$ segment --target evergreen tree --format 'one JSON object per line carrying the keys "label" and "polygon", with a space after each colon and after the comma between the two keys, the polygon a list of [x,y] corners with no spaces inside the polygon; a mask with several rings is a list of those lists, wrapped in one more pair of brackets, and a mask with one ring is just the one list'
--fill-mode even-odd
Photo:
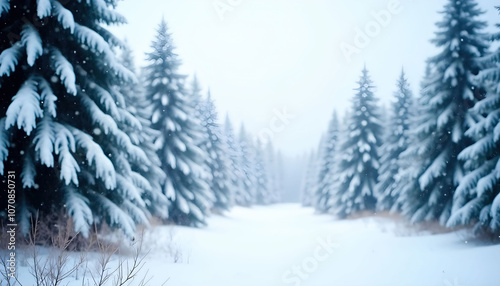
{"label": "evergreen tree", "polygon": [[387,126],[387,134],[381,149],[381,166],[379,172],[379,181],[375,188],[375,192],[377,199],[378,209],[383,210],[391,209],[396,199],[397,192],[396,185],[396,178],[401,168],[400,155],[407,147],[410,143],[409,139],[410,121],[410,117],[412,113],[413,102],[412,101],[412,93],[403,70],[396,85],[398,90],[394,93],[395,100],[392,105],[392,110]]}
{"label": "evergreen tree", "polygon": [[[136,181],[142,190],[142,195],[145,201],[148,211],[154,215],[164,219],[168,218],[168,211],[169,201],[162,192],[162,186],[166,178],[165,174],[161,168],[161,162],[157,154],[157,148],[154,144],[154,140],[160,135],[159,131],[152,129],[150,120],[148,118],[151,113],[149,108],[151,105],[146,98],[144,93],[144,89],[141,83],[133,84],[122,84],[119,89],[123,95],[127,105],[127,109],[137,120],[133,118],[129,118],[122,127],[129,135],[132,142],[140,147],[145,153],[150,161],[148,165],[134,163],[123,168],[129,172],[132,177],[139,179],[137,173],[147,180]],[[124,67],[125,67],[135,74],[137,74],[132,51],[125,40],[120,59]]]}
{"label": "evergreen tree", "polygon": [[[190,93],[190,97],[193,102],[194,108],[194,117],[197,118],[201,118],[202,116],[202,110],[205,106],[204,107],[205,102],[202,96],[201,92],[202,90],[196,74],[195,74],[192,81],[191,86]],[[206,134],[203,135],[207,136]]]}
{"label": "evergreen tree", "polygon": [[256,190],[255,157],[255,151],[253,147],[252,142],[247,133],[242,123],[240,129],[238,142],[241,149],[241,172],[242,176],[241,178],[242,182],[241,186],[243,190],[241,191],[245,193],[245,197],[249,198],[249,204],[254,204],[257,196]]}
{"label": "evergreen tree", "polygon": [[333,182],[332,180],[335,170],[336,158],[335,154],[338,142],[339,125],[336,111],[334,111],[330,122],[328,131],[324,138],[320,148],[320,163],[319,170],[317,174],[317,189],[315,190],[316,210],[320,212],[327,212],[329,208],[328,202],[330,198],[329,188]]}
{"label": "evergreen tree", "polygon": [[239,142],[235,137],[234,130],[230,121],[229,116],[226,116],[225,123],[224,132],[224,136],[226,140],[227,151],[230,163],[230,173],[229,173],[231,181],[230,185],[232,190],[235,204],[243,206],[247,206],[251,205],[251,199],[250,194],[246,192],[243,185],[244,180],[244,174],[242,170],[242,153],[241,148]]}
{"label": "evergreen tree", "polygon": [[206,99],[200,110],[201,114],[201,120],[207,135],[202,147],[208,155],[207,160],[207,164],[210,170],[211,176],[209,182],[210,190],[214,193],[215,199],[214,205],[213,207],[219,211],[228,210],[233,203],[232,200],[230,169],[226,145],[221,128],[218,122],[218,115],[212,99],[209,92],[207,99]]}
{"label": "evergreen tree", "polygon": [[120,128],[129,120],[137,121],[127,110],[125,99],[117,87],[122,84],[128,84],[136,81],[134,74],[120,64],[112,49],[123,45],[103,26],[124,23],[125,19],[114,11],[115,1],[73,1],[63,4],[58,1],[12,1],[1,1],[0,10],[2,25],[0,29],[0,87],[2,91],[0,102],[0,175],[6,175],[8,171],[14,171],[21,177],[22,187],[17,190],[18,205],[17,218],[24,234],[29,233],[30,215],[39,212],[42,216],[57,210],[64,210],[73,220],[75,230],[87,237],[93,223],[106,223],[112,227],[120,228],[129,236],[134,235],[135,222],[147,222],[140,182],[146,179],[139,174],[134,174],[122,168],[132,163],[146,165],[151,163],[144,152],[133,143],[128,135]]}
{"label": "evergreen tree", "polygon": [[340,217],[345,217],[358,211],[367,210],[374,210],[376,205],[376,199],[374,195],[375,186],[377,182],[379,163],[379,156],[377,150],[381,144],[382,127],[379,118],[380,117],[376,98],[373,92],[373,84],[365,67],[358,83],[357,92],[353,99],[352,110],[348,122],[348,127],[339,152],[339,163],[335,180],[335,191],[329,204],[331,209]]}
{"label": "evergreen tree", "polygon": [[[500,75],[500,49],[478,60],[483,69],[475,79],[486,87],[487,91],[486,97],[477,103],[471,111],[479,115],[480,120],[467,130],[466,135],[474,140],[473,144],[464,149],[459,155],[459,159],[465,161],[465,167],[469,172],[460,182],[455,192],[451,218],[447,221],[447,226],[451,227],[476,221],[476,231],[483,231],[500,233],[500,154],[498,150],[500,150],[500,87],[499,83]],[[500,41],[500,33],[492,36],[493,40]]]}
{"label": "evergreen tree", "polygon": [[267,167],[268,179],[268,190],[269,188],[271,198],[270,199],[271,203],[278,203],[281,199],[281,195],[282,185],[281,187],[282,174],[280,158],[276,152],[273,146],[272,142],[268,141],[266,145],[265,159],[265,163]]}
{"label": "evergreen tree", "polygon": [[177,70],[180,65],[180,61],[174,51],[174,47],[166,24],[163,19],[158,28],[156,36],[151,46],[152,51],[147,54],[148,65],[145,69],[146,75],[146,96],[151,105],[151,120],[153,128],[160,131],[161,135],[157,138],[155,144],[160,147],[158,153],[162,164],[162,168],[168,177],[163,186],[163,192],[171,202],[169,213],[170,218],[176,223],[196,226],[204,223],[214,198],[205,181],[208,176],[205,163],[206,155],[197,145],[202,141],[201,125],[197,119],[192,117],[194,113],[196,101],[191,98],[184,87],[185,76],[179,74]]}
{"label": "evergreen tree", "polygon": [[310,152],[306,173],[303,181],[301,195],[301,202],[302,206],[306,207],[313,206],[314,195],[314,191],[317,187],[318,158],[319,159],[315,152]]}
{"label": "evergreen tree", "polygon": [[263,145],[260,141],[257,141],[255,146],[253,171],[255,178],[255,198],[254,200],[256,204],[267,205],[273,203],[275,200],[274,195],[271,188],[269,183],[270,179],[269,173],[269,168],[265,155]]}
{"label": "evergreen tree", "polygon": [[400,182],[401,196],[398,200],[404,214],[410,216],[413,222],[438,219],[441,224],[445,224],[451,213],[453,192],[464,176],[463,163],[457,159],[459,153],[472,142],[463,134],[476,120],[469,110],[474,104],[477,99],[483,96],[482,89],[476,86],[472,78],[480,69],[476,59],[485,53],[487,46],[480,31],[486,24],[477,19],[482,13],[473,0],[454,1],[450,0],[445,6],[444,19],[436,25],[439,29],[433,42],[442,50],[439,54],[429,60],[430,72],[424,83],[424,88],[419,103],[419,115],[412,130],[412,144],[404,154],[405,159],[412,164],[402,172],[402,181]]}

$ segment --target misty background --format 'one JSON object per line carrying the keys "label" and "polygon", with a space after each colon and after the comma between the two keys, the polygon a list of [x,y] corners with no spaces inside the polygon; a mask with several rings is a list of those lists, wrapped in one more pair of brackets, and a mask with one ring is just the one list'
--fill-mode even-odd
{"label": "misty background", "polygon": [[[243,122],[247,130],[255,136],[271,136],[275,147],[282,152],[285,168],[284,201],[297,201],[306,159],[306,153],[317,147],[321,134],[325,132],[334,108],[341,118],[349,107],[355,85],[364,64],[370,70],[381,105],[387,107],[395,88],[395,82],[403,66],[413,91],[417,95],[427,59],[438,51],[430,41],[433,37],[445,0],[370,0],[349,2],[337,0],[302,1],[298,0],[192,0],[176,1],[175,0],[122,1],[116,10],[128,19],[128,24],[110,28],[119,38],[126,39],[134,51],[137,65],[144,66],[146,53],[154,36],[156,27],[162,18],[168,19],[168,25],[182,63],[180,71],[187,75],[196,74],[204,90],[209,88],[221,115],[228,114],[237,128]],[[491,19],[487,31],[494,31],[497,16],[495,0],[481,0],[478,5],[487,12],[482,19]],[[277,121],[278,128],[272,128],[272,122],[287,113],[289,120]],[[345,47],[354,48],[353,53],[346,52]]]}

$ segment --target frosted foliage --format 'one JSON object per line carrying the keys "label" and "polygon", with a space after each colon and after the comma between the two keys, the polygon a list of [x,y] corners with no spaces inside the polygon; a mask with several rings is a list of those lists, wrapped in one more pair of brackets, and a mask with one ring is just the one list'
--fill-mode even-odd
{"label": "frosted foliage", "polygon": [[95,102],[85,95],[82,95],[82,101],[88,109],[91,114],[92,114],[92,118],[93,122],[97,124],[104,132],[106,134],[110,133],[113,134],[119,129],[114,119],[109,115],[103,112],[95,103]]}
{"label": "frosted foliage", "polygon": [[43,50],[42,46],[42,42],[37,30],[30,24],[25,24],[21,33],[22,38],[21,39],[22,45],[25,46],[27,55],[27,62],[30,66],[34,65],[36,59],[41,55]]}
{"label": "frosted foliage", "polygon": [[69,29],[71,33],[73,33],[75,28],[75,24],[73,14],[63,6],[58,2],[60,1],[52,1],[52,4],[54,8],[53,12],[57,19],[59,21],[63,28],[68,29]]}
{"label": "frosted foliage", "polygon": [[8,12],[10,9],[10,0],[0,0],[0,15],[4,13],[4,12]]}
{"label": "frosted foliage", "polygon": [[137,80],[134,74],[130,71],[117,62],[113,52],[106,41],[103,37],[93,30],[89,28],[75,23],[75,29],[74,33],[81,43],[100,53],[107,63],[109,68],[113,70],[120,78],[128,82],[136,82]]}
{"label": "frosted foliage", "polygon": [[175,200],[176,198],[175,190],[174,189],[171,181],[167,179],[166,183],[165,181],[164,192],[168,199]]}
{"label": "frosted foliage", "polygon": [[107,6],[106,2],[103,0],[91,0],[92,4],[96,9],[98,12],[100,17],[105,21],[109,23],[126,23],[126,19],[122,16],[114,11],[109,9]]}
{"label": "frosted foliage", "polygon": [[55,118],[56,116],[56,106],[55,102],[57,101],[57,97],[54,94],[51,88],[49,83],[44,79],[40,77],[36,79],[38,80],[38,86],[40,93],[40,98],[43,103],[43,108],[46,114]]}
{"label": "frosted foliage", "polygon": [[446,160],[448,157],[448,150],[444,149],[439,156],[437,156],[430,166],[427,169],[420,177],[419,180],[420,188],[423,189],[427,188],[432,181],[436,178],[440,176],[446,171],[445,168],[447,164]]}
{"label": "frosted foliage", "polygon": [[22,54],[22,49],[23,49],[22,45],[18,42],[11,47],[4,50],[2,52],[0,55],[0,76],[4,76],[5,75],[9,76],[11,72],[15,71],[16,65],[17,65]]}
{"label": "frosted foliage", "polygon": [[35,146],[35,150],[38,155],[40,162],[48,167],[53,167],[54,163],[53,148],[55,139],[54,136],[53,124],[52,120],[49,116],[45,116],[40,122],[36,132],[34,140]]}
{"label": "frosted foliage", "polygon": [[17,128],[25,131],[27,135],[30,135],[32,131],[36,126],[36,119],[43,116],[42,110],[40,107],[40,97],[37,91],[37,83],[33,77],[30,77],[21,87],[17,93],[12,99],[12,101],[7,110],[5,126],[7,128],[17,124]]}
{"label": "frosted foliage", "polygon": [[121,193],[124,198],[128,200],[133,201],[142,207],[146,207],[141,197],[141,191],[137,188],[134,185],[129,179],[117,173],[116,177],[117,187]]}
{"label": "frosted foliage", "polygon": [[7,158],[9,153],[10,141],[9,134],[5,127],[5,123],[6,119],[1,117],[0,122],[0,175],[4,175],[4,162]]}
{"label": "frosted foliage", "polygon": [[23,168],[21,174],[23,188],[30,188],[34,186],[35,184],[35,176],[36,172],[34,163],[30,153],[25,153],[23,161]]}
{"label": "frosted foliage", "polygon": [[141,206],[141,207],[136,206],[136,205],[129,201],[124,201],[122,206],[132,218],[136,223],[142,224],[146,226],[149,226],[149,222],[148,215],[144,210],[145,208]]}
{"label": "frosted foliage", "polygon": [[60,78],[62,83],[65,85],[67,92],[73,95],[77,94],[75,82],[76,80],[74,72],[73,67],[68,61],[61,53],[59,50],[54,48],[52,51],[52,57],[55,68],[56,73]]}
{"label": "frosted foliage", "polygon": [[74,138],[70,131],[64,126],[58,123],[54,122],[53,126],[55,135],[54,148],[55,154],[59,155],[60,173],[60,177],[65,183],[67,185],[71,183],[78,186],[79,182],[77,173],[80,172],[80,168],[72,154],[72,152],[75,152],[76,147]]}
{"label": "frosted foliage", "polygon": [[65,186],[63,189],[64,191],[66,208],[68,213],[72,218],[74,225],[74,230],[81,233],[86,239],[89,235],[90,227],[93,221],[93,215],[91,210],[88,205],[90,201],[86,197],[77,192],[77,190],[71,186]]}
{"label": "frosted foliage", "polygon": [[75,24],[75,29],[74,33],[79,39],[82,44],[86,44],[89,47],[96,50],[100,53],[111,52],[107,43],[98,33],[91,29],[87,27],[77,24]]}
{"label": "frosted foliage", "polygon": [[130,174],[129,174],[132,180],[134,185],[144,190],[151,191],[153,188],[149,181],[140,174],[132,171]]}
{"label": "frosted foliage", "polygon": [[116,175],[115,170],[113,164],[105,154],[99,145],[93,141],[91,136],[73,128],[72,132],[76,141],[77,145],[85,150],[87,162],[89,166],[94,166],[96,174],[96,178],[101,178],[105,184],[106,189],[114,189],[116,186]]}
{"label": "frosted foliage", "polygon": [[94,83],[90,83],[92,84],[89,84],[89,89],[91,89],[100,100],[100,102],[104,107],[104,111],[110,114],[116,121],[120,121],[121,117],[121,113],[119,111],[114,99],[108,91]]}
{"label": "frosted foliage", "polygon": [[189,206],[187,202],[184,198],[183,196],[177,196],[176,202],[179,209],[179,210],[185,214],[189,214],[190,210]]}
{"label": "frosted foliage", "polygon": [[37,0],[37,16],[41,19],[50,15],[51,15],[52,7],[52,1],[50,0]]}
{"label": "frosted foliage", "polygon": [[126,235],[130,238],[134,236],[135,232],[135,224],[131,217],[118,206],[107,198],[101,195],[97,195],[97,199],[99,204],[106,210],[106,217],[110,226],[120,228],[124,233]]}

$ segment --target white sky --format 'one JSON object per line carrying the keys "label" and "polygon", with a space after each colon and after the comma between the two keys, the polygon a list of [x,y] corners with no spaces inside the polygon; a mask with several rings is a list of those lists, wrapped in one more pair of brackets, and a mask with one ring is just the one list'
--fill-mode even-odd
{"label": "white sky", "polygon": [[[359,0],[355,1],[335,0],[168,0],[127,0],[118,3],[118,11],[128,18],[129,24],[111,29],[121,38],[127,38],[135,53],[138,65],[144,65],[144,53],[148,51],[157,26],[163,15],[167,21],[179,54],[183,62],[182,72],[186,74],[196,73],[204,88],[209,87],[219,109],[221,120],[227,111],[235,124],[244,123],[249,131],[256,135],[273,123],[276,110],[285,110],[296,116],[284,127],[274,133],[274,144],[287,155],[295,155],[316,147],[321,135],[327,127],[334,108],[342,115],[350,105],[350,99],[364,63],[370,72],[377,88],[376,93],[386,105],[391,98],[397,78],[403,65],[416,94],[425,68],[425,60],[437,52],[429,41],[436,30],[434,23],[442,18],[438,14],[447,0]],[[367,25],[377,23],[373,14],[387,8],[391,3],[399,7],[399,13],[393,14],[387,24],[378,31],[373,28],[368,44],[348,63],[340,48],[342,43],[353,45],[357,27],[364,31]],[[500,17],[493,7],[498,4],[496,0],[479,0],[481,7],[488,12],[483,18],[492,24],[500,21]],[[222,18],[214,7],[214,3],[232,5],[232,10],[224,12]]]}

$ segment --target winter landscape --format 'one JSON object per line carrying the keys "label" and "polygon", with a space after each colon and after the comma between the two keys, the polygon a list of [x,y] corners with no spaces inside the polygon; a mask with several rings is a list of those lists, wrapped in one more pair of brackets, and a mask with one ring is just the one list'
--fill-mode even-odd
{"label": "winter landscape", "polygon": [[121,0],[0,0],[0,211],[0,285],[177,285],[329,285],[364,286],[393,285],[500,286],[500,128],[500,12],[500,4],[492,0],[369,0],[353,3],[337,0],[314,1],[286,0],[143,1]]}

